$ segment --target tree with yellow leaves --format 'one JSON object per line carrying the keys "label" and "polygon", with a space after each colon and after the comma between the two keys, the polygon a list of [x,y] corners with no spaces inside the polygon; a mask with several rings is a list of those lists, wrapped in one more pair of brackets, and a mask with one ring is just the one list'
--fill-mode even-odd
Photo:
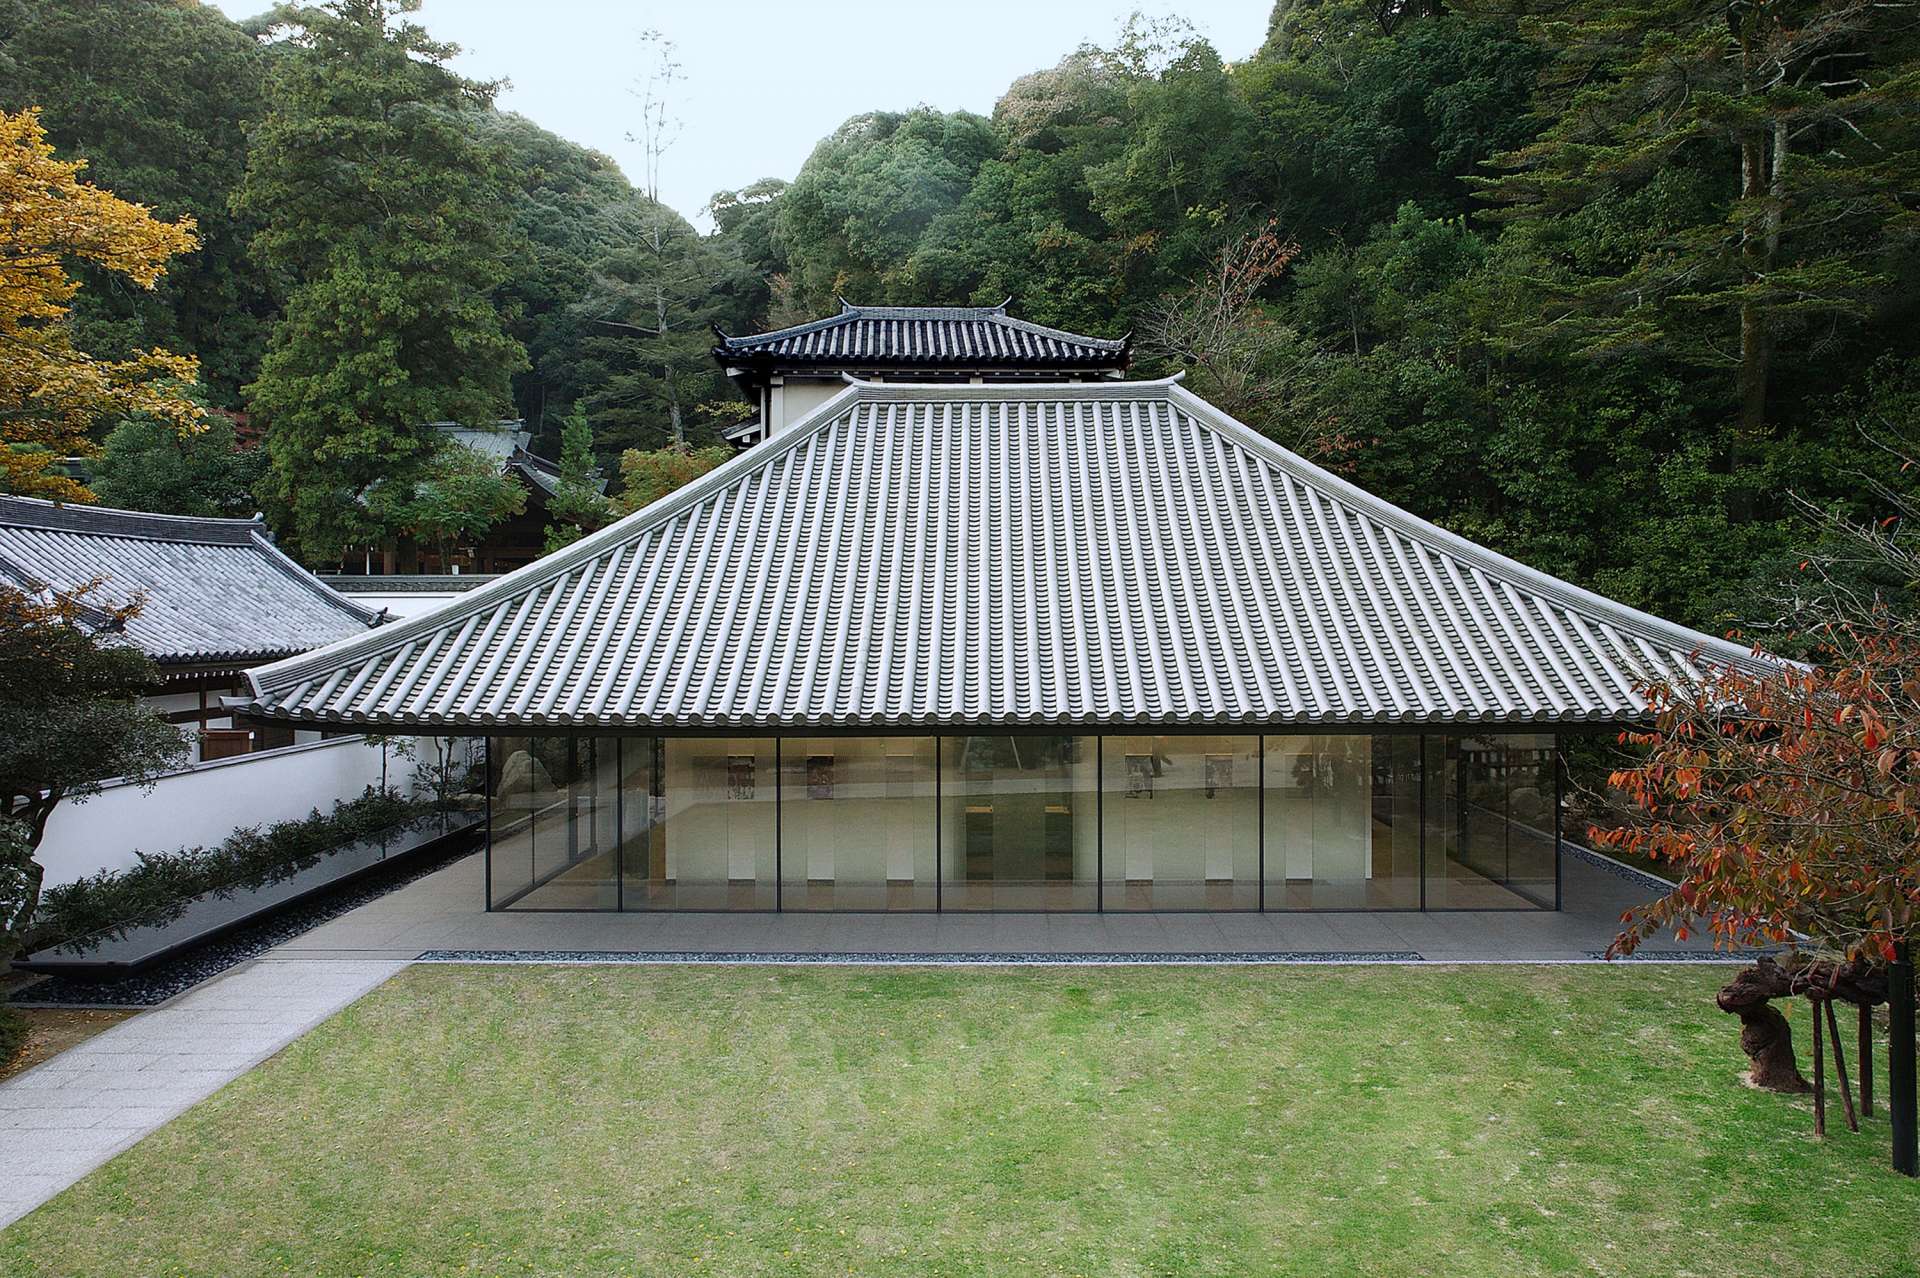
{"label": "tree with yellow leaves", "polygon": [[68,262],[85,261],[151,289],[173,258],[198,246],[191,218],[167,224],[146,209],[78,179],[85,162],[56,159],[34,108],[17,113],[0,112],[0,491],[67,500],[91,500],[91,494],[80,483],[50,469],[60,458],[96,452],[89,428],[106,417],[146,413],[185,433],[202,429],[201,409],[183,392],[198,376],[196,359],[155,348],[120,360],[98,359],[73,346],[67,322],[69,306],[80,285],[67,274]]}

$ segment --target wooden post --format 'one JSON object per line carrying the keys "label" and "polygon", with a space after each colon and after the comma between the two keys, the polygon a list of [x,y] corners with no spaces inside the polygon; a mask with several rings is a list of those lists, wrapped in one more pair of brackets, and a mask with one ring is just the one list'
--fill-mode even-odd
{"label": "wooden post", "polygon": [[1915,992],[1912,954],[1908,940],[1897,941],[1893,961],[1889,967],[1890,1030],[1889,1039],[1889,1102],[1892,1136],[1892,1163],[1895,1170],[1910,1177],[1920,1175],[1920,1145],[1916,1131],[1916,1079]]}
{"label": "wooden post", "polygon": [[1816,1138],[1824,1139],[1825,1133],[1824,1057],[1823,1050],[1823,1029],[1822,1020],[1817,1002],[1809,998],[1809,1004],[1812,1011],[1814,1082],[1815,1132]]}
{"label": "wooden post", "polygon": [[1862,1118],[1870,1118],[1872,1114],[1873,1072],[1872,1037],[1872,1010],[1870,1005],[1864,1003],[1858,1006],[1858,1042],[1860,1089],[1860,1111]]}
{"label": "wooden post", "polygon": [[1832,999],[1822,1000],[1827,1027],[1830,1033],[1836,1074],[1842,1093],[1844,1111],[1848,1129],[1857,1133],[1860,1129],[1853,1102],[1851,1087]]}

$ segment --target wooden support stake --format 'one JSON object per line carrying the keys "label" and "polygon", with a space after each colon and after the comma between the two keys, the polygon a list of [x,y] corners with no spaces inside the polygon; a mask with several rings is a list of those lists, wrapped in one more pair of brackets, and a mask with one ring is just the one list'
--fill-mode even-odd
{"label": "wooden support stake", "polygon": [[1872,1006],[1862,1003],[1858,1009],[1858,1043],[1860,1087],[1860,1112],[1863,1119],[1872,1116],[1873,1075],[1872,1021]]}
{"label": "wooden support stake", "polygon": [[1809,997],[1809,1005],[1812,1010],[1813,1036],[1815,1129],[1816,1138],[1824,1139],[1825,1133],[1824,1057],[1823,1050],[1823,1023],[1817,1003]]}
{"label": "wooden support stake", "polygon": [[1842,1094],[1845,1118],[1850,1131],[1857,1133],[1860,1129],[1853,1102],[1851,1087],[1832,999],[1823,1000],[1826,1021],[1831,1038],[1835,1070]]}

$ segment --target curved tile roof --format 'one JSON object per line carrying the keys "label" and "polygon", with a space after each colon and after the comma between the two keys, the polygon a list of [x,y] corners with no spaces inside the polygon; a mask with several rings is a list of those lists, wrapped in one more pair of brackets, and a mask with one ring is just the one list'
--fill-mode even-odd
{"label": "curved tile roof", "polygon": [[333,591],[274,547],[261,520],[189,518],[0,496],[0,577],[23,589],[69,588],[104,577],[98,597],[119,603],[141,595],[143,608],[125,627],[125,638],[161,664],[251,664],[288,656],[361,633],[377,622],[379,614]]}
{"label": "curved tile roof", "polygon": [[1746,650],[1624,607],[1476,546],[1371,496],[1284,450],[1176,385],[1154,383],[971,386],[854,384],[781,436],[589,538],[422,617],[254,672],[254,712],[313,722],[480,728],[843,726],[1113,723],[1263,725],[1607,721],[1639,714],[1634,677],[1686,671],[1695,658],[1750,663]]}
{"label": "curved tile roof", "polygon": [[995,307],[859,307],[843,301],[840,315],[758,335],[730,337],[722,332],[712,354],[723,363],[764,362],[786,365],[875,366],[902,364],[928,368],[1123,368],[1127,360],[1128,339],[1101,339],[1074,334],[1007,316],[1005,303]]}

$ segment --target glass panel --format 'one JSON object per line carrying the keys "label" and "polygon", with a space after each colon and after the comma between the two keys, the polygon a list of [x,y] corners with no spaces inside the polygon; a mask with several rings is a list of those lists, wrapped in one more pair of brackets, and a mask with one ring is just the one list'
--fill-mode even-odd
{"label": "glass panel", "polygon": [[504,909],[532,886],[531,815],[538,771],[540,783],[550,786],[542,767],[533,760],[529,738],[497,737],[489,739],[488,759],[489,829],[487,898],[490,909]]}
{"label": "glass panel", "polygon": [[941,822],[943,873],[942,905],[947,910],[1091,910],[1097,908],[1098,803],[1094,737],[1020,735],[944,737],[940,744],[943,779]]}
{"label": "glass panel", "polygon": [[931,737],[786,738],[782,743],[781,856],[783,910],[933,910],[936,906],[935,742]]}
{"label": "glass panel", "polygon": [[1255,910],[1259,904],[1259,738],[1251,736],[1178,736],[1108,736],[1102,741],[1102,771],[1105,891],[1103,901],[1106,910]]}
{"label": "glass panel", "polygon": [[1421,906],[1420,891],[1422,822],[1421,815],[1422,762],[1420,736],[1412,734],[1376,735],[1372,743],[1372,818],[1368,909],[1417,909]]}
{"label": "glass panel", "polygon": [[1417,909],[1419,902],[1418,742],[1414,736],[1267,736],[1264,762],[1266,833],[1267,909]]}
{"label": "glass panel", "polygon": [[776,808],[775,741],[765,738],[667,738],[662,752],[663,816],[651,829],[650,864],[658,867],[660,896],[638,901],[629,893],[628,908],[731,909],[773,909],[776,905]]}
{"label": "glass panel", "polygon": [[672,908],[674,894],[666,874],[664,837],[656,839],[653,832],[666,820],[663,792],[664,740],[656,737],[629,737],[622,740],[620,758],[621,824],[622,908],[631,911]]}
{"label": "glass panel", "polygon": [[514,737],[494,739],[495,769],[491,899],[494,909],[613,910],[616,904],[613,850],[614,821],[618,798],[611,762],[616,749],[615,740],[577,737]]}
{"label": "glass panel", "polygon": [[1503,749],[1507,786],[1507,886],[1536,906],[1552,908],[1555,902],[1556,852],[1554,841],[1557,824],[1556,752],[1555,739],[1549,734],[1508,734],[1499,739]]}
{"label": "glass panel", "polygon": [[1427,904],[1429,908],[1475,909],[1552,908],[1554,900],[1555,739],[1549,734],[1484,734],[1428,739],[1429,776],[1425,823],[1428,831]]}

